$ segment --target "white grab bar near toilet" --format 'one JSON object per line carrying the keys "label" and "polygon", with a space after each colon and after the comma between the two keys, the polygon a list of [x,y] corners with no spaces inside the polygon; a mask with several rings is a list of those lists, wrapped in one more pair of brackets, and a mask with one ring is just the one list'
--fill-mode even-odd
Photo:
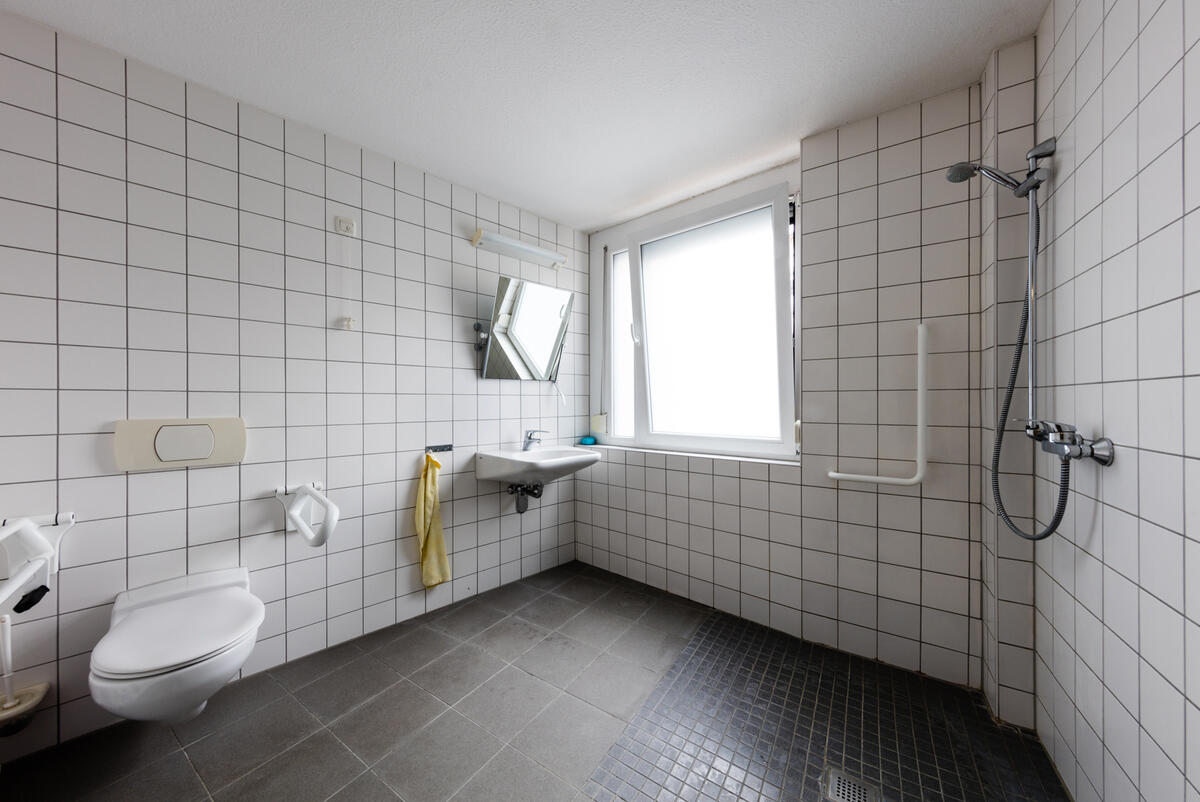
{"label": "white grab bar near toilet", "polygon": [[[319,481],[290,488],[282,487],[276,490],[275,497],[284,507],[287,531],[298,531],[310,546],[318,547],[326,543],[329,536],[337,526],[340,515],[340,511],[336,504],[320,491],[324,488]],[[311,517],[311,508],[314,501],[324,508],[325,518],[315,532],[309,521]]]}
{"label": "white grab bar near toilet", "polygon": [[927,411],[926,407],[927,385],[927,326],[922,323],[917,326],[917,388],[916,457],[916,471],[911,477],[891,477],[844,473],[833,471],[828,472],[829,478],[835,481],[849,481],[896,486],[911,486],[920,484],[923,480],[927,464]]}

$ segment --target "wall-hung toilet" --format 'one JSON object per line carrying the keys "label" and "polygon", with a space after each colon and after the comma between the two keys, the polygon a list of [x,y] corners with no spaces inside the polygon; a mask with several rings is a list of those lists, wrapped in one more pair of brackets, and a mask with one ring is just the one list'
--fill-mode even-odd
{"label": "wall-hung toilet", "polygon": [[109,629],[91,653],[89,684],[94,701],[106,710],[128,719],[180,722],[201,713],[209,698],[238,672],[255,646],[257,632],[266,614],[263,602],[249,592],[249,576],[245,567],[193,574],[122,592],[116,597]]}

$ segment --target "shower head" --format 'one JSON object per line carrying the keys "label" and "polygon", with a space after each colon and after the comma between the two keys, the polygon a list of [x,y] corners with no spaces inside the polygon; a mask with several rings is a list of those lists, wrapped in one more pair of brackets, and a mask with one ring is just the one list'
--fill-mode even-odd
{"label": "shower head", "polygon": [[1021,184],[1009,175],[989,166],[968,162],[959,162],[948,168],[946,174],[947,180],[954,183],[967,181],[978,173],[983,175],[993,181],[1014,190]]}
{"label": "shower head", "polygon": [[953,183],[957,183],[966,181],[975,176],[978,171],[977,165],[967,162],[960,162],[951,166],[947,169],[946,176],[947,180]]}

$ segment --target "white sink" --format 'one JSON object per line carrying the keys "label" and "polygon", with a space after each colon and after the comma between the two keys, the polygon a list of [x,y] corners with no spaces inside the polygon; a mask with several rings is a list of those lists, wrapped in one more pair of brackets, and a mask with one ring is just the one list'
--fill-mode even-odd
{"label": "white sink", "polygon": [[543,448],[536,447],[528,451],[517,450],[478,451],[476,455],[476,479],[522,484],[545,483],[577,471],[599,461],[601,454],[586,449],[568,446],[556,446]]}

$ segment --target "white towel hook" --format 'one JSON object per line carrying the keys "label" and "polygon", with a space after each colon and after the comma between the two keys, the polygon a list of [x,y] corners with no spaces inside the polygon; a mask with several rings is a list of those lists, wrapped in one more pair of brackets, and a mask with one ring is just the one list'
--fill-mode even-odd
{"label": "white towel hook", "polygon": [[[338,506],[322,493],[323,485],[318,481],[290,488],[283,487],[276,489],[275,496],[284,508],[287,531],[298,531],[310,546],[318,547],[324,544],[337,526],[340,514]],[[311,525],[311,508],[314,501],[318,503],[324,508],[325,514],[324,520],[315,532]]]}
{"label": "white towel hook", "polygon": [[828,471],[829,478],[838,481],[851,481],[898,486],[910,486],[920,484],[923,480],[927,464],[927,411],[926,406],[927,384],[926,376],[927,348],[927,327],[924,323],[917,325],[917,397],[916,448],[916,471],[911,477],[890,477],[843,473],[834,471]]}

